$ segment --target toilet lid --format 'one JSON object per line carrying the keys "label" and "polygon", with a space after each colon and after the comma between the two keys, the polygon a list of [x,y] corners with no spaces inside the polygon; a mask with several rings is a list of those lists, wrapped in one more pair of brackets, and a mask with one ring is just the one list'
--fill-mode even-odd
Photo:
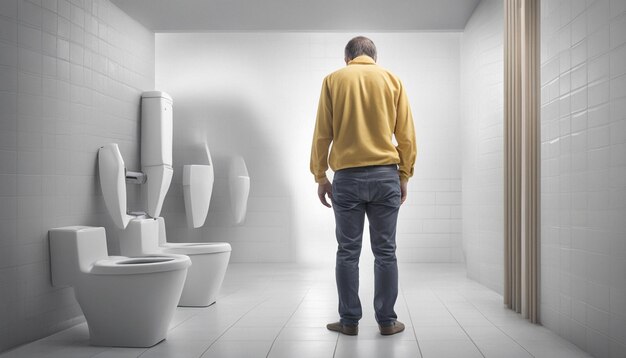
{"label": "toilet lid", "polygon": [[212,243],[166,243],[161,246],[163,252],[172,254],[189,255],[207,254],[214,253],[230,252],[232,249],[230,243],[220,242],[216,242]]}
{"label": "toilet lid", "polygon": [[183,255],[168,254],[166,255],[154,255],[134,257],[114,256],[109,256],[108,258],[96,261],[93,265],[91,271],[92,274],[107,275],[142,274],[160,272],[182,270],[190,266],[191,262],[189,258]]}

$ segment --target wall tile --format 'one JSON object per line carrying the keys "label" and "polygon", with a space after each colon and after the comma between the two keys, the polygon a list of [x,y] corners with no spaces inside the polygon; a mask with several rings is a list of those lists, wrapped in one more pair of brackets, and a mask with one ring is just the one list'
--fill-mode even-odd
{"label": "wall tile", "polygon": [[23,25],[18,25],[18,42],[21,47],[27,48],[31,50],[37,51],[41,51],[42,37],[42,31],[38,29],[29,26]]}
{"label": "wall tile", "polygon": [[608,24],[595,31],[594,33],[589,32],[587,41],[588,47],[588,57],[593,58],[604,53],[608,51],[610,47],[609,26]]}
{"label": "wall tile", "polygon": [[43,9],[39,6],[31,2],[25,1],[18,1],[18,19],[23,23],[39,28],[41,28],[42,24],[42,17]]}
{"label": "wall tile", "polygon": [[[48,267],[47,232],[51,227],[67,225],[109,225],[94,175],[97,145],[122,140],[127,163],[136,163],[138,154],[137,117],[140,92],[154,87],[154,35],[105,0],[94,0],[97,9],[102,5],[108,9],[106,20],[91,12],[93,7],[61,0],[30,1],[24,0],[0,0],[0,152],[0,238],[1,274],[12,282],[11,286],[1,285],[0,298],[5,307],[23,307],[0,319],[0,332],[15,331],[10,335],[0,334],[0,351],[50,334],[74,324],[81,313],[73,297],[72,289],[50,288]],[[84,27],[86,18],[91,22],[98,21],[124,34],[127,38],[105,48],[95,47],[90,49],[90,60],[97,55],[105,61],[114,57],[122,70],[142,75],[108,78],[102,73],[102,82],[109,81],[117,86],[99,86],[85,75]],[[111,248],[117,248],[115,230],[107,230]],[[96,126],[85,126],[87,119],[102,123],[106,111],[109,120]],[[97,92],[107,106],[100,106],[92,100]],[[54,314],[36,307],[58,307]],[[38,323],[26,327],[25,321]],[[85,137],[99,139],[87,141]]]}
{"label": "wall tile", "polygon": [[[626,107],[622,99],[626,95],[623,62],[624,12],[623,1],[598,0],[590,3],[589,7],[579,9],[580,13],[571,23],[572,39],[587,44],[587,57],[575,56],[577,60],[571,62],[571,93],[560,93],[560,98],[547,96],[542,104],[542,127],[550,132],[542,137],[541,155],[542,169],[542,198],[541,223],[542,253],[555,247],[570,250],[569,262],[561,261],[559,277],[550,261],[541,259],[541,275],[554,281],[541,281],[541,291],[549,291],[555,284],[571,288],[570,292],[564,290],[560,299],[568,309],[572,319],[560,319],[558,325],[551,324],[550,328],[597,357],[624,356],[624,336],[616,332],[624,329],[621,318],[626,306],[624,276],[626,269],[626,250],[617,248],[626,247],[625,229],[621,218],[626,217],[626,195],[617,194],[625,191],[626,179],[626,161],[622,143],[626,141],[622,120]],[[564,14],[558,19],[548,16],[542,19],[542,48],[549,46],[551,33],[568,29],[562,21]],[[554,116],[549,109],[558,104],[561,118],[571,118],[570,135],[562,125],[558,134],[550,130]],[[561,202],[567,206],[569,197],[570,210],[566,211],[551,197],[552,183],[558,179]],[[551,53],[541,52],[542,66],[548,66],[554,57]],[[541,312],[553,310],[549,297],[541,299]],[[560,146],[558,151],[552,149],[551,142],[565,142],[569,139],[571,144]],[[556,7],[563,2],[556,0],[545,0],[543,6]],[[562,241],[558,233],[569,233],[571,240]],[[582,23],[583,16],[587,22],[587,31],[583,37]],[[559,172],[550,169],[555,163],[561,163]],[[562,106],[562,99],[569,96],[571,102]],[[582,94],[584,87],[587,93],[586,99]],[[561,71],[569,71],[566,65]],[[548,323],[552,320],[548,312]],[[587,67],[586,77],[583,71]]]}
{"label": "wall tile", "polygon": [[70,37],[70,29],[71,29],[69,20],[66,20],[68,19],[62,17],[58,17],[57,22],[57,32],[56,32],[59,37],[68,40]]}
{"label": "wall tile", "polygon": [[586,11],[588,33],[592,33],[594,32],[609,21],[610,14],[609,1],[607,0],[599,0],[594,2]]}
{"label": "wall tile", "polygon": [[13,19],[17,18],[18,5],[18,1],[16,0],[7,0],[0,3],[0,14]]}
{"label": "wall tile", "polygon": [[[502,293],[503,262],[491,263],[485,258],[492,257],[501,258],[502,223],[502,167],[503,163],[502,150],[502,91],[503,81],[501,69],[494,72],[489,64],[497,63],[502,67],[502,3],[498,1],[481,1],[466,26],[461,47],[462,57],[462,119],[461,123],[462,153],[462,210],[463,224],[462,232],[467,266],[468,276],[497,291]],[[554,56],[551,61],[542,64],[542,77],[544,102],[553,101],[560,96],[560,91],[567,94],[571,90],[573,74],[569,69],[572,60],[579,62],[581,54],[585,56],[585,43],[578,43],[572,52],[567,51],[561,56]],[[569,50],[572,40],[572,31],[563,28],[553,40]],[[479,128],[494,128],[487,138],[481,136]],[[552,106],[548,109],[556,109],[552,117],[558,118],[558,106]],[[559,48],[552,41],[547,48]],[[557,76],[563,71],[562,82]],[[549,135],[547,131],[543,131],[541,135]],[[574,41],[579,42],[575,34]],[[485,115],[491,111],[493,115]]]}
{"label": "wall tile", "polygon": [[17,74],[15,70],[8,67],[0,67],[0,91],[13,92],[17,92]]}
{"label": "wall tile", "polygon": [[611,48],[615,48],[620,46],[626,43],[626,15],[622,13],[622,16],[612,19],[610,23],[610,40]]}

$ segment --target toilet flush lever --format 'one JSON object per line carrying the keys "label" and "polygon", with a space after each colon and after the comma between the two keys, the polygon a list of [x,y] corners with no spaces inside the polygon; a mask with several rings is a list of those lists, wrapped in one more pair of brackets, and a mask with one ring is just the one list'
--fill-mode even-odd
{"label": "toilet flush lever", "polygon": [[140,172],[129,171],[127,170],[125,174],[125,179],[126,183],[135,184],[144,184],[146,181],[146,176],[144,173]]}

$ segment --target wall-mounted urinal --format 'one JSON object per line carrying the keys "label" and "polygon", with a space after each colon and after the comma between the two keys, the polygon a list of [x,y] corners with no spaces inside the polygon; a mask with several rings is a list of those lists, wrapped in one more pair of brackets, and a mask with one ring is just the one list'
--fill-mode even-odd
{"label": "wall-mounted urinal", "polygon": [[203,226],[207,216],[211,199],[214,180],[214,173],[212,165],[183,165],[183,183],[184,199],[187,222],[189,227],[196,228]]}
{"label": "wall-mounted urinal", "polygon": [[133,217],[127,214],[126,181],[126,169],[118,146],[115,142],[104,146],[99,149],[98,159],[99,177],[105,205],[115,225],[120,228],[125,228]]}
{"label": "wall-mounted urinal", "polygon": [[250,188],[250,179],[244,159],[240,156],[235,156],[230,163],[228,183],[229,181],[229,190],[231,201],[231,206],[235,224],[241,224],[245,219],[247,209],[247,205]]}

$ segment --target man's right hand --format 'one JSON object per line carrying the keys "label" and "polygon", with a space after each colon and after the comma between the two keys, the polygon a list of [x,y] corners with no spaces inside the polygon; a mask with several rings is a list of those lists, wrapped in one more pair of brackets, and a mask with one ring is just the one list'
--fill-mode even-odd
{"label": "man's right hand", "polygon": [[326,198],[327,195],[330,200],[332,203],[332,185],[327,179],[324,181],[319,183],[318,188],[318,196],[320,200],[323,205],[330,208],[332,206],[328,202]]}

